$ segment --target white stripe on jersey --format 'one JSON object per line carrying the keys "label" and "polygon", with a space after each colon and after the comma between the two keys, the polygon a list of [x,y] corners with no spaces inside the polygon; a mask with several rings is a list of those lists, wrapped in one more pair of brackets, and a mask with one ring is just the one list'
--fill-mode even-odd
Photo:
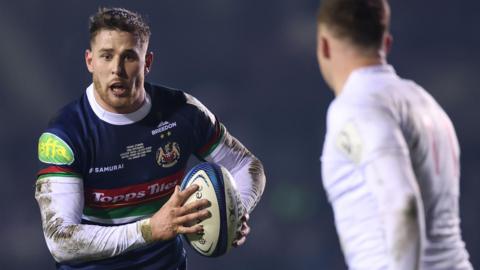
{"label": "white stripe on jersey", "polygon": [[105,219],[93,216],[90,216],[82,214],[82,219],[97,223],[113,225],[120,224],[124,224],[133,222],[138,221],[145,218],[148,218],[152,215],[147,215],[135,216],[120,218],[113,218]]}

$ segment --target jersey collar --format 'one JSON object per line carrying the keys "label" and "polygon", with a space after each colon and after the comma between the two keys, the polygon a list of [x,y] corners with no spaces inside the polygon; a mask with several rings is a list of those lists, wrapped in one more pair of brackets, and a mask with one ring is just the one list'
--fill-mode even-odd
{"label": "jersey collar", "polygon": [[92,83],[86,90],[88,101],[94,113],[102,120],[110,124],[117,125],[126,125],[134,123],[139,121],[143,119],[150,111],[152,105],[150,97],[146,91],[145,100],[142,106],[137,110],[131,113],[125,114],[121,114],[109,112],[104,109],[99,105],[94,96],[94,87]]}
{"label": "jersey collar", "polygon": [[357,74],[373,74],[381,72],[395,73],[394,67],[388,64],[378,64],[380,65],[375,65],[367,66],[355,69],[351,74],[351,76],[357,76]]}
{"label": "jersey collar", "polygon": [[339,96],[346,92],[351,91],[358,88],[358,85],[369,83],[378,79],[377,75],[384,74],[390,74],[396,76],[395,70],[392,65],[386,64],[378,64],[380,65],[375,65],[358,68],[352,71],[348,77]]}

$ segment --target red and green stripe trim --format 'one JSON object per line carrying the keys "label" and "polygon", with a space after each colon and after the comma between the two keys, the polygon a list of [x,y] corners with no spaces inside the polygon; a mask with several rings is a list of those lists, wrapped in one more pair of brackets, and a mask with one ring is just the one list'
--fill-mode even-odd
{"label": "red and green stripe trim", "polygon": [[75,172],[73,169],[59,166],[51,166],[40,170],[37,174],[37,180],[48,177],[55,177],[53,176],[59,177],[57,176],[66,177],[81,177],[81,175]]}
{"label": "red and green stripe trim", "polygon": [[214,134],[210,139],[207,144],[206,144],[197,151],[197,155],[203,158],[204,158],[213,152],[213,151],[218,145],[223,137],[225,133],[225,127],[217,122],[216,127],[215,133]]}
{"label": "red and green stripe trim", "polygon": [[140,216],[149,215],[154,213],[160,209],[163,205],[171,196],[166,196],[152,202],[145,204],[133,206],[129,206],[120,208],[112,209],[99,208],[89,207],[85,206],[84,209],[83,214],[87,216],[92,216],[98,218],[105,219],[126,218],[124,217]]}

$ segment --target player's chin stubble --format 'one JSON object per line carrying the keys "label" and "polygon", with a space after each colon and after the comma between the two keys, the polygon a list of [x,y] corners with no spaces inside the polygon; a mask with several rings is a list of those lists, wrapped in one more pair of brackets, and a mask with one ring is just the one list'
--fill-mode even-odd
{"label": "player's chin stubble", "polygon": [[116,104],[120,102],[116,102],[112,100],[111,99],[108,94],[108,87],[105,85],[104,87],[98,79],[94,77],[93,79],[94,89],[94,90],[100,98],[102,102],[103,103],[107,105],[116,109],[120,109],[125,106],[122,105],[124,104]]}
{"label": "player's chin stubble", "polygon": [[118,98],[113,97],[109,95],[109,90],[107,86],[103,87],[99,79],[93,76],[93,83],[96,91],[98,95],[101,99],[103,103],[117,110],[121,111],[130,107],[134,104],[136,99],[136,95],[142,95],[140,90],[143,86],[143,82],[140,78],[136,78],[134,82],[134,89],[130,89],[126,97]]}

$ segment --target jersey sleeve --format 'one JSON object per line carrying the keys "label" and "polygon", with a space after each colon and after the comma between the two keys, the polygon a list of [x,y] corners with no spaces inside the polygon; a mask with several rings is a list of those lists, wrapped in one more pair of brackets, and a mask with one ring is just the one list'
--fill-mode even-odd
{"label": "jersey sleeve", "polygon": [[354,114],[350,107],[329,111],[328,130],[322,160],[322,174],[325,188],[334,211],[336,226],[348,266],[355,269],[416,269],[419,262],[422,228],[424,224],[422,211],[423,207],[418,185],[412,168],[407,145],[395,117],[386,110],[379,108],[356,110]]}
{"label": "jersey sleeve", "polygon": [[100,259],[109,258],[115,256],[132,249],[146,245],[149,240],[147,234],[143,233],[144,220],[128,224],[117,226],[102,226],[81,224],[81,219],[84,203],[83,183],[81,178],[73,177],[67,177],[59,175],[47,175],[36,181],[35,197],[39,205],[42,221],[43,232],[48,247],[52,255],[57,262],[71,264]]}
{"label": "jersey sleeve", "polygon": [[53,128],[49,128],[39,137],[38,144],[38,155],[39,169],[37,175],[37,179],[49,176],[81,177],[81,159],[78,151],[68,136],[59,130]]}
{"label": "jersey sleeve", "polygon": [[266,179],[263,166],[259,159],[252,154],[247,148],[228,132],[225,128],[208,109],[195,98],[187,94],[187,103],[193,105],[196,109],[196,116],[193,124],[195,131],[196,155],[201,159],[221,165],[227,169],[232,175],[234,179],[241,198],[242,203],[246,213],[251,213],[259,201],[264,190]]}
{"label": "jersey sleeve", "polygon": [[215,149],[223,136],[225,132],[225,128],[223,126],[211,112],[199,101],[194,97],[188,94],[184,94],[186,95],[187,104],[192,105],[194,109],[194,112],[192,122],[194,133],[194,139],[193,137],[195,151],[195,155],[201,159],[203,159]]}
{"label": "jersey sleeve", "polygon": [[223,135],[216,148],[206,158],[207,161],[213,162],[221,165],[227,169],[232,174],[244,208],[247,213],[251,213],[260,200],[264,190],[265,189],[266,179],[263,166],[260,160],[255,156],[239,141],[226,130],[225,130]]}
{"label": "jersey sleeve", "polygon": [[35,197],[39,205],[42,221],[43,232],[48,247],[52,255],[57,262],[70,264],[112,257],[121,254],[126,251],[149,244],[148,232],[144,233],[145,222],[149,220],[142,220],[125,225],[108,227],[104,226],[81,224],[82,215],[84,206],[84,190],[81,169],[81,158],[75,145],[65,134],[58,130],[49,129],[40,136],[38,144],[38,158],[40,166],[35,187]]}

